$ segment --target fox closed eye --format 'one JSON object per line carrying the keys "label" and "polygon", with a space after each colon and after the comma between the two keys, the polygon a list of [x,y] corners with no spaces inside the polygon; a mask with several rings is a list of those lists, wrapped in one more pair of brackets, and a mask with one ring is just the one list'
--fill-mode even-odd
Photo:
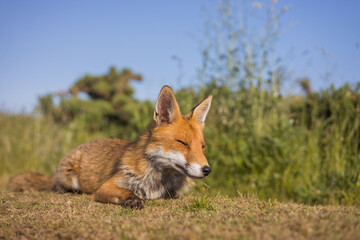
{"label": "fox closed eye", "polygon": [[186,143],[180,140],[177,140],[177,142],[182,144],[183,145],[187,148],[190,146]]}

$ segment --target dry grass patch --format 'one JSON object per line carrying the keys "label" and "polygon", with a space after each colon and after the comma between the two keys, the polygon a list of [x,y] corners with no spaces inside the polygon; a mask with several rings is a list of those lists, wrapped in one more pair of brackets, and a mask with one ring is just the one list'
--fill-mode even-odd
{"label": "dry grass patch", "polygon": [[252,197],[246,197],[230,198],[222,196],[213,197],[194,195],[175,200],[165,200],[147,201],[144,210],[132,210],[109,204],[102,204],[91,201],[88,195],[46,193],[33,192],[19,193],[2,192],[0,196],[0,239],[166,239],[289,239],[360,239],[360,209],[356,207],[334,206],[312,206],[290,203],[282,203],[274,201],[262,201]]}

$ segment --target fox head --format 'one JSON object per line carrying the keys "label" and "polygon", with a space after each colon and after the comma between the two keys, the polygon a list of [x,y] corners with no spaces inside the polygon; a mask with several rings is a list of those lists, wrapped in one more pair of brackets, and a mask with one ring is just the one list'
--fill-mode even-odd
{"label": "fox head", "polygon": [[151,157],[157,166],[165,168],[172,168],[191,178],[200,179],[210,174],[211,169],[205,156],[205,142],[203,134],[204,122],[211,105],[212,96],[208,97],[191,110],[187,115],[183,116],[181,113],[173,92],[170,87],[164,86],[160,92],[155,108],[154,115],[155,126],[152,132],[151,140],[147,146],[146,154]]}

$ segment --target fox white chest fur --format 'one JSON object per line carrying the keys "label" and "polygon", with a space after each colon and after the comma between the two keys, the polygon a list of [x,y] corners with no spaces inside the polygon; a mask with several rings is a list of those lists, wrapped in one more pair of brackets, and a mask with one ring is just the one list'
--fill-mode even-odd
{"label": "fox white chest fur", "polygon": [[135,193],[139,198],[145,199],[172,198],[176,196],[178,192],[186,182],[186,176],[173,169],[167,168],[159,168],[151,166],[144,176],[140,176],[134,173],[129,169],[123,166],[120,170],[124,171],[126,178],[120,180],[115,183],[119,187],[125,188]]}
{"label": "fox white chest fur", "polygon": [[[185,184],[187,176],[183,173],[181,171],[191,166],[190,164],[187,164],[182,154],[174,151],[166,152],[160,147],[147,151],[146,156],[148,166],[148,170],[142,176],[133,172],[129,167],[124,165],[120,167],[120,171],[123,172],[125,177],[117,181],[117,186],[128,189],[133,192],[139,197],[144,199],[172,198],[177,196],[178,192]],[[180,167],[180,169],[175,169]]]}

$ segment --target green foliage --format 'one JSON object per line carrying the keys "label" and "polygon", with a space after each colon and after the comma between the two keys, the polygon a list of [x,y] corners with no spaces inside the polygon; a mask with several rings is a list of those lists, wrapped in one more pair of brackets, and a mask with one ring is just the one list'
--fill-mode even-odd
{"label": "green foliage", "polygon": [[[58,163],[63,156],[72,149],[83,142],[105,137],[104,135],[91,133],[82,131],[70,124],[67,128],[63,128],[47,118],[40,118],[39,116],[23,115],[13,115],[0,112],[0,172],[1,180],[3,180],[13,175],[27,171],[40,172],[49,175],[53,174],[56,170]],[[0,180],[0,186],[2,183]]]}
{"label": "green foliage", "polygon": [[185,205],[185,209],[186,209],[193,212],[198,211],[204,210],[207,211],[211,210],[215,210],[214,206],[212,204],[212,200],[211,202],[212,196],[211,198],[207,190],[203,187],[202,186],[199,190],[199,192],[200,192],[198,197],[193,199],[189,203]]}
{"label": "green foliage", "polygon": [[190,211],[194,211],[207,210],[214,210],[213,206],[210,203],[210,199],[212,199],[208,196],[203,196],[196,199],[195,199],[189,203],[190,204],[185,207]]}
{"label": "green foliage", "polygon": [[[206,121],[205,133],[207,141],[207,157],[213,171],[204,181],[210,186],[212,190],[235,195],[239,192],[255,192],[262,198],[292,199],[299,202],[314,203],[322,203],[326,202],[360,204],[360,121],[360,86],[353,90],[347,84],[338,89],[332,88],[306,96],[274,97],[271,93],[241,89],[237,91],[231,91],[227,86],[216,86],[212,83],[202,88],[200,92],[206,95],[212,93],[214,101]],[[196,94],[191,90],[183,89],[176,94],[181,97],[182,110],[186,106],[197,104],[200,94]],[[265,96],[264,101],[260,102],[261,95]]]}
{"label": "green foliage", "polygon": [[[93,76],[87,75],[80,79],[70,88],[68,92],[62,92],[54,94],[49,94],[39,98],[39,110],[46,116],[52,119],[57,123],[65,126],[71,124],[75,125],[85,131],[94,132],[106,132],[107,136],[118,137],[130,140],[134,139],[139,131],[143,130],[151,121],[152,104],[148,101],[142,102],[135,100],[132,96],[134,91],[129,84],[130,80],[134,80],[141,81],[142,77],[125,68],[119,72],[112,66],[108,73],[100,76]],[[87,98],[79,98],[79,93],[86,94]],[[54,104],[55,98],[59,98],[59,104]]]}

